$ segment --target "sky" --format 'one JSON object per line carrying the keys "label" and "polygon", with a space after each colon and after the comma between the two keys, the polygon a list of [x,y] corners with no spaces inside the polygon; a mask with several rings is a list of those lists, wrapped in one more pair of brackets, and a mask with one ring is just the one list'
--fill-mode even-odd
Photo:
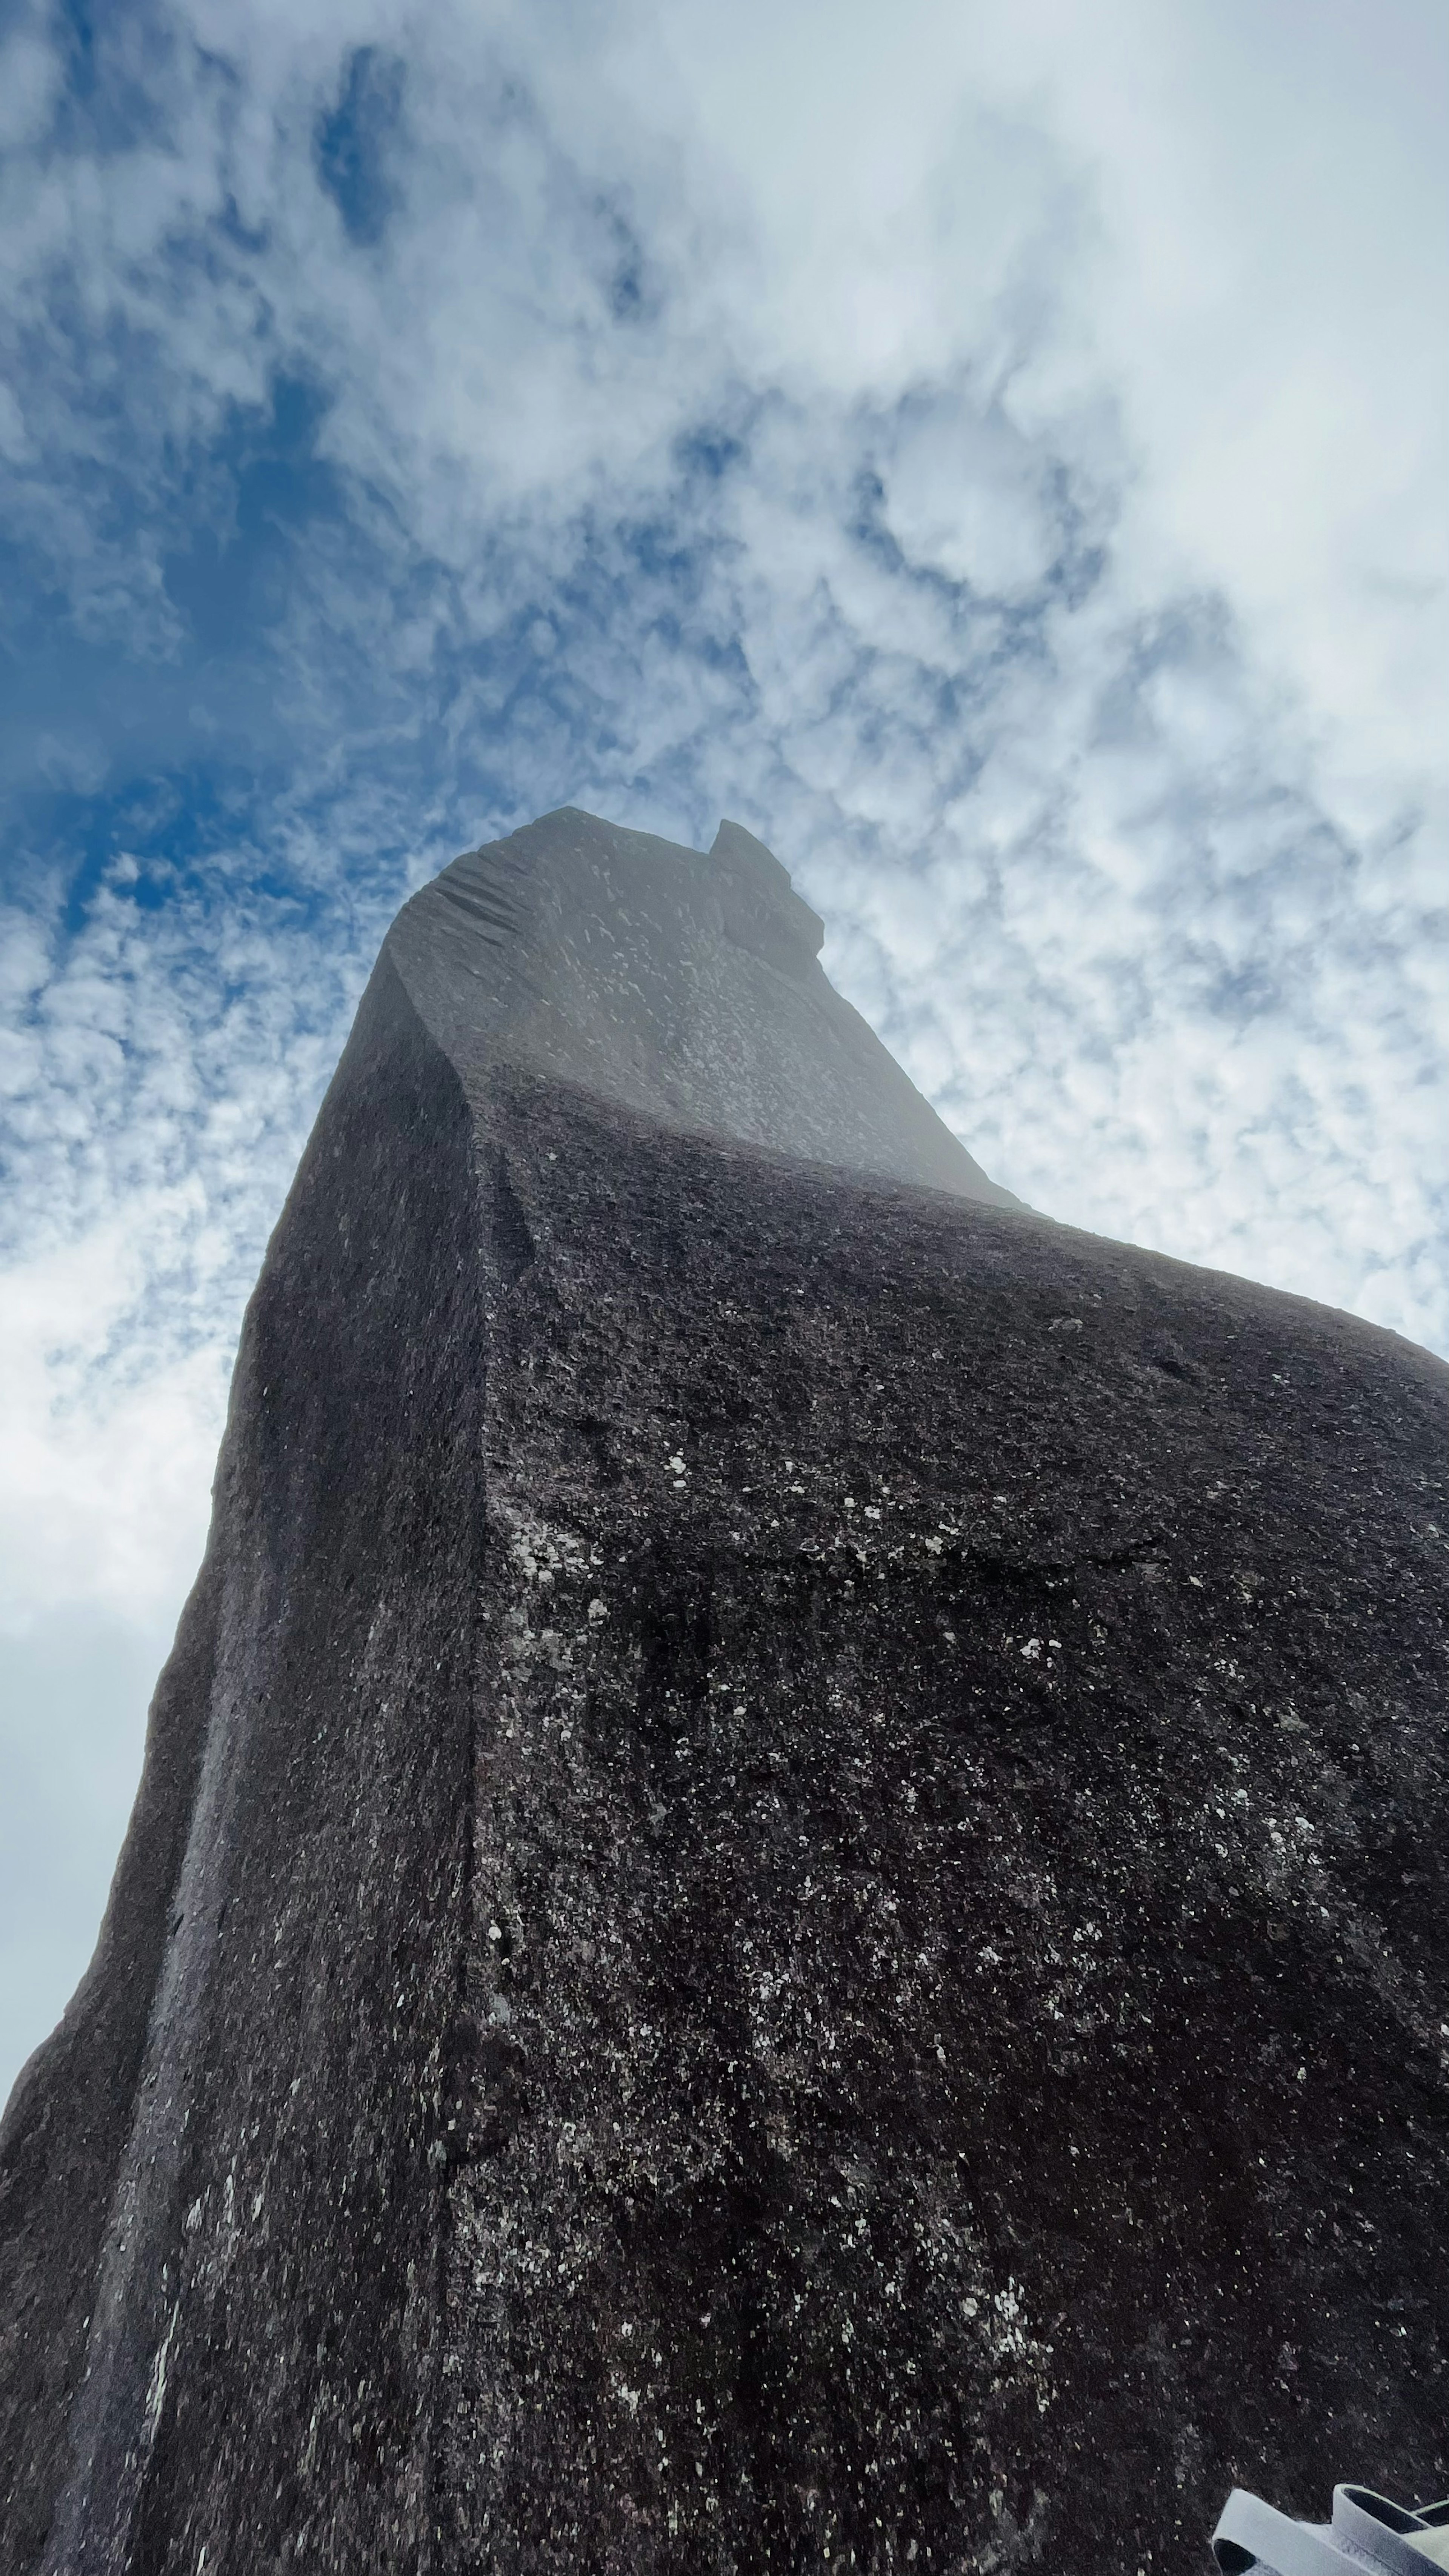
{"label": "sky", "polygon": [[0,2091],[59,2013],[90,1952],[138,1770],[148,1695],[200,1556],[240,1312],[378,943],[399,901],[458,852],[567,802],[704,847],[725,813],[761,834],[829,925],[824,962],[994,1177],[1055,1218],[1325,1300],[1449,1353],[1449,871],[1445,829],[1449,675],[1449,11],[1422,0],[688,0],[348,0],[10,0],[0,16],[0,1122]]}

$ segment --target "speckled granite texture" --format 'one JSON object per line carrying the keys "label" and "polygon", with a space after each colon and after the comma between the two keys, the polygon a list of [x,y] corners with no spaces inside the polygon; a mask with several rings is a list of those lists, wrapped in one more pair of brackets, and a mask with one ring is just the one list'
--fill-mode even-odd
{"label": "speckled granite texture", "polygon": [[504,2576],[754,2576],[754,2570],[1190,2570],[1234,2482],[1304,2513],[1343,2475],[1403,2494],[1448,2488],[1449,1856],[1444,1724],[1449,1372],[1420,1351],[1328,1310],[1054,1227],[996,1194],[819,976],[810,919],[754,843],[710,862],[566,813],[450,870],[391,933],[248,1312],[206,1563],[156,1699],[146,1775],[93,1970],[14,2094],[0,2137],[0,2563],[20,2576],[245,2576],[282,2568]]}

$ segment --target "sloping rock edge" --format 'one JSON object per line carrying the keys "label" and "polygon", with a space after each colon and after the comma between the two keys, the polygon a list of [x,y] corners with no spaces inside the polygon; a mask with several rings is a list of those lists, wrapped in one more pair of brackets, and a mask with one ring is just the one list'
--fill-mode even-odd
{"label": "sloping rock edge", "polygon": [[[147,2535],[151,2507],[173,2514],[167,2376],[206,2392],[207,2496],[228,2506],[227,2555],[247,2537],[252,2565],[281,2565],[301,2541],[326,2564],[423,2564],[441,2273],[441,2101],[469,1851],[473,1637],[481,1530],[481,1276],[471,1117],[457,1079],[384,956],[374,974],[270,1246],[242,1333],[205,1560],[153,1699],[142,1780],[92,1963],[60,2025],[22,2070],[0,2131],[0,2557],[11,2572],[148,2566],[184,2541],[196,2566],[208,2531]],[[203,2359],[171,2340],[181,2314],[212,2346]],[[188,2278],[192,2242],[211,2277]]]}

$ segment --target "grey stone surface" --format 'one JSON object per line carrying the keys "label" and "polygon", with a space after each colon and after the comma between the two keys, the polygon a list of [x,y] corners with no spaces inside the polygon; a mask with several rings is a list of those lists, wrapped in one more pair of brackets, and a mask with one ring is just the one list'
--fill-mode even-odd
{"label": "grey stone surface", "polygon": [[832,989],[817,960],[824,926],[792,890],[784,867],[740,825],[723,822],[709,857],[567,808],[457,861],[406,907],[389,935],[388,949],[422,1017],[477,1099],[495,1068],[508,1067],[571,1083],[674,1128],[724,1134],[791,1154],[908,1179],[1001,1205],[1019,1204],[984,1174],[909,1081],[862,1018]]}
{"label": "grey stone surface", "polygon": [[1064,1230],[1005,1205],[851,1031],[758,844],[726,870],[566,813],[446,872],[391,933],[248,1310],[204,1571],[157,1695],[146,1773],[94,1968],[12,2097],[0,2141],[0,2552],[16,2571],[704,2571],[1193,2567],[1233,2483],[1305,2512],[1341,2475],[1420,2495],[1444,2490],[1449,1810],[1444,1741],[1449,1372],[1422,1352],[1329,1310]]}

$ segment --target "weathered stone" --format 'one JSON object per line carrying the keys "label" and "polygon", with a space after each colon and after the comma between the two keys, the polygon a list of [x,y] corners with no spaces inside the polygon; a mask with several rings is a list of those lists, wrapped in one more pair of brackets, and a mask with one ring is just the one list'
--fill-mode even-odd
{"label": "weathered stone", "polygon": [[246,2576],[265,2568],[544,2572],[1050,2567],[1060,2576],[1193,2565],[1234,2481],[1307,2511],[1339,2475],[1420,2494],[1446,2487],[1446,1670],[1446,1371],[1421,1351],[1328,1310],[1055,1227],[1001,1200],[822,979],[810,917],[759,845],[727,826],[712,863],[566,813],[447,871],[390,934],[248,1311],[204,1570],[156,1699],[146,1774],[93,1970],[13,2095],[0,2142],[5,2566],[49,2575]]}

